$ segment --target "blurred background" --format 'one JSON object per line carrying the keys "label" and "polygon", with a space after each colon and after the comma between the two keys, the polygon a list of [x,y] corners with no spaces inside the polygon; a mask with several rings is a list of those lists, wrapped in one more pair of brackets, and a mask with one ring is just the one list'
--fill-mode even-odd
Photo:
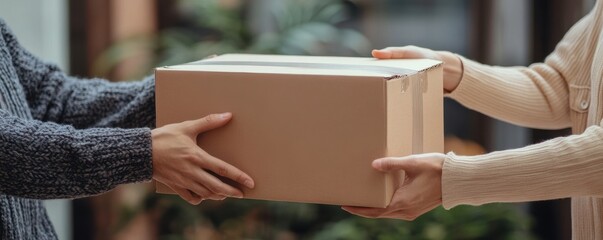
{"label": "blurred background", "polygon": [[[370,49],[411,44],[441,50],[449,50],[485,63],[505,66],[522,65],[543,60],[571,25],[590,10],[595,0],[273,0],[0,0],[0,17],[7,21],[23,45],[37,56],[57,64],[71,74],[84,77],[103,77],[115,81],[133,81],[151,73],[154,67],[198,60],[209,55],[235,52],[315,55],[370,56]],[[462,206],[449,211],[439,208],[411,222],[392,220],[370,220],[352,216],[333,206],[246,200],[227,200],[223,202],[205,202],[199,206],[191,206],[176,197],[154,194],[152,185],[139,184],[120,187],[105,195],[77,200],[55,200],[46,202],[49,213],[61,239],[362,239],[570,239],[569,199],[524,204],[493,204],[477,207]],[[446,150],[466,155],[519,147],[570,133],[566,130],[545,131],[522,128],[494,120],[464,108],[448,98],[445,105]]]}

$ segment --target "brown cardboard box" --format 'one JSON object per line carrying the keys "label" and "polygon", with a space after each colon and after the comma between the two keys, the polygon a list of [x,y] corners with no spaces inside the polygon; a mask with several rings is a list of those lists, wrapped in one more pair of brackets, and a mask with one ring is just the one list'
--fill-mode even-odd
{"label": "brown cardboard box", "polygon": [[[373,207],[387,207],[395,189],[394,176],[376,171],[371,166],[372,160],[387,156],[404,156],[414,153],[443,151],[443,96],[441,63],[433,60],[379,60],[368,58],[322,57],[229,54],[192,63],[156,69],[156,102],[157,126],[199,118],[212,113],[233,112],[233,120],[225,127],[200,135],[198,144],[209,153],[243,170],[255,180],[256,186],[253,190],[244,189],[245,198]],[[157,193],[172,193],[171,189],[158,182]]]}

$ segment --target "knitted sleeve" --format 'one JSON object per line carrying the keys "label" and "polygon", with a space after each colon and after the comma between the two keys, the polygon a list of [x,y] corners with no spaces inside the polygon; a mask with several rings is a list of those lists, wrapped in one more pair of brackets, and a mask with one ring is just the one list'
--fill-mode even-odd
{"label": "knitted sleeve", "polygon": [[[442,170],[442,199],[445,209],[461,204],[477,205],[494,202],[518,202],[584,196],[603,197],[603,182],[601,178],[603,171],[603,127],[596,125],[590,127],[582,134],[559,138],[522,148],[495,152],[476,156],[458,156],[452,153],[448,154]],[[591,36],[595,27],[592,20],[600,7],[596,9],[580,21],[571,29],[544,63],[535,64],[527,68],[509,68],[486,66],[464,59],[464,76],[459,86],[450,96],[471,108],[489,115],[517,124],[538,128],[559,128],[571,126],[571,109],[576,109],[570,103],[571,88],[576,88],[566,80],[588,79],[596,43]],[[585,123],[576,121],[574,126]]]}
{"label": "knitted sleeve", "polygon": [[444,207],[448,209],[461,204],[478,205],[495,202],[518,202],[544,200],[584,196],[603,197],[603,182],[601,178],[603,171],[603,162],[601,158],[603,151],[603,128],[599,126],[591,126],[583,134],[553,139],[545,142],[517,149],[494,152],[485,155],[473,156],[459,156],[449,153],[444,163],[442,178],[442,198]]}
{"label": "knitted sleeve", "polygon": [[4,22],[0,20],[0,30],[9,52],[10,60],[13,64],[26,96],[33,118],[40,120],[72,125],[79,129],[90,127],[121,127],[125,128],[140,127],[154,127],[155,116],[154,101],[154,77],[149,77],[142,81],[134,82],[113,83],[100,79],[79,79],[68,76],[54,65],[45,63],[35,57],[21,46]]}
{"label": "knitted sleeve", "polygon": [[118,128],[92,128],[84,130],[78,130],[71,126],[18,118],[3,110],[0,110],[0,167],[0,193],[27,198],[45,199],[56,198],[73,198],[103,193],[120,184],[151,180],[152,175],[151,146],[150,128],[143,128],[122,129]]}
{"label": "knitted sleeve", "polygon": [[548,129],[557,129],[569,127],[571,123],[570,112],[568,79],[588,78],[591,66],[590,61],[594,50],[584,46],[593,46],[590,29],[593,28],[593,11],[573,26],[556,48],[546,59],[544,63],[537,63],[527,67],[501,67],[484,65],[461,57],[464,69],[462,79],[459,85],[449,96],[458,101],[465,106],[490,116],[519,125],[535,128]]}

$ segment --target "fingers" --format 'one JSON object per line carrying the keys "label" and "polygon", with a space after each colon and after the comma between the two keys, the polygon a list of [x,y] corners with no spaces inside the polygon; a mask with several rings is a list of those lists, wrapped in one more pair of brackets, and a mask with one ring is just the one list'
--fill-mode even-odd
{"label": "fingers", "polygon": [[212,114],[200,119],[188,121],[182,123],[167,125],[153,132],[153,178],[170,186],[178,186],[173,189],[184,199],[193,204],[197,204],[204,199],[221,200],[228,196],[243,198],[243,193],[238,189],[223,182],[208,171],[212,171],[220,175],[234,180],[250,188],[254,188],[254,182],[249,176],[233,166],[207,154],[195,144],[196,137],[199,133],[211,130],[225,125],[232,117],[232,113],[224,113],[220,114]]}
{"label": "fingers", "polygon": [[196,194],[192,193],[188,190],[177,186],[169,186],[173,191],[177,193],[180,197],[190,203],[190,204],[197,205],[203,200],[201,197]]}
{"label": "fingers", "polygon": [[408,221],[412,221],[427,212],[438,206],[439,204],[437,201],[432,203],[426,204],[412,208],[398,209],[390,207],[386,208],[374,208],[358,207],[346,206],[342,207],[343,210],[349,213],[363,217],[368,218],[387,218],[404,220]]}
{"label": "fingers", "polygon": [[213,194],[215,195],[212,195],[208,197],[204,198],[206,199],[220,201],[224,200],[228,197],[219,195]]}
{"label": "fingers", "polygon": [[386,172],[391,171],[399,171],[397,170],[411,171],[417,166],[417,162],[414,156],[407,156],[409,157],[392,158],[394,157],[387,158],[383,158],[372,161],[372,167],[380,171]]}
{"label": "fingers", "polygon": [[398,47],[388,47],[383,49],[377,50],[373,50],[372,53],[373,57],[380,59],[410,59],[425,58],[429,58],[436,59],[437,57],[434,51],[425,48],[421,48],[416,46],[408,45],[410,46]]}
{"label": "fingers", "polygon": [[386,172],[389,171],[394,171],[403,170],[409,173],[416,172],[428,169],[441,169],[443,162],[446,157],[446,155],[439,153],[427,153],[425,154],[420,154],[403,157],[388,157],[375,160],[372,163],[373,168],[377,169],[377,170]]}
{"label": "fingers", "polygon": [[363,217],[368,218],[387,218],[404,220],[408,221],[412,221],[416,219],[419,215],[411,215],[407,213],[408,212],[404,210],[394,211],[396,210],[390,211],[385,211],[384,209],[376,208],[372,208],[350,207],[343,207],[342,209],[352,214]]}
{"label": "fingers", "polygon": [[203,157],[206,161],[203,167],[219,175],[230,179],[248,188],[253,189],[255,184],[252,178],[242,171],[235,167],[221,160],[206,153],[205,152]]}
{"label": "fingers", "polygon": [[375,208],[359,207],[347,206],[343,206],[342,208],[343,210],[352,214],[367,218],[377,218],[381,216],[390,212],[392,210],[390,210],[386,208]]}
{"label": "fingers", "polygon": [[227,112],[228,113],[215,114],[211,114],[202,118],[195,120],[187,121],[187,123],[190,127],[190,129],[194,135],[224,126],[232,118],[232,114]]}
{"label": "fingers", "polygon": [[391,59],[393,54],[391,53],[393,52],[385,49],[379,49],[381,50],[375,49],[373,49],[371,53],[373,57],[380,59]]}
{"label": "fingers", "polygon": [[372,51],[372,53],[373,57],[381,59],[402,59],[421,58],[422,56],[421,52],[416,47],[412,46],[407,46],[403,47],[390,47],[378,50],[377,49]]}
{"label": "fingers", "polygon": [[195,193],[194,193],[187,189],[181,187],[175,186],[170,186],[170,188],[180,196],[180,197],[188,202],[193,205],[197,205],[201,203],[202,201],[206,199],[215,200],[222,200],[226,199],[226,196],[219,195],[215,194],[207,195],[203,197],[200,196]]}
{"label": "fingers", "polygon": [[341,208],[344,210],[352,214],[367,218],[388,218],[405,220],[410,221],[415,220],[421,214],[415,214],[411,213],[407,210],[399,210],[387,208],[376,208],[354,207],[346,206]]}
{"label": "fingers", "polygon": [[195,181],[201,184],[214,193],[221,195],[239,198],[243,198],[243,193],[238,189],[230,185],[223,182],[222,181],[206,171],[207,170],[211,171],[217,174],[231,179],[247,187],[252,188],[254,187],[254,181],[246,174],[237,168],[223,161],[208,154],[200,149],[197,155],[193,160],[197,168],[192,170],[189,174],[191,179],[196,179]]}
{"label": "fingers", "polygon": [[392,218],[405,220],[410,221],[412,221],[435,208],[441,204],[441,201],[435,201],[423,203],[422,204],[415,207],[408,208],[404,209],[399,209],[396,211],[392,211],[384,214],[379,217],[382,218]]}
{"label": "fingers", "polygon": [[223,182],[217,178],[210,174],[202,170],[198,174],[199,183],[197,185],[198,188],[201,189],[201,187],[210,191],[211,193],[204,194],[203,196],[207,196],[215,194],[220,195],[238,198],[242,198],[243,194],[240,190],[229,185]]}

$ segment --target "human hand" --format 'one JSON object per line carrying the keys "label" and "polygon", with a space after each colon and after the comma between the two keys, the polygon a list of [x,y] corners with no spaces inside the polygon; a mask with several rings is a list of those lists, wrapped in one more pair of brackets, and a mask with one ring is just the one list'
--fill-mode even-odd
{"label": "human hand", "polygon": [[406,220],[412,220],[440,205],[442,201],[441,183],[442,167],[445,158],[445,154],[435,153],[430,153],[397,158],[392,157],[379,159],[373,161],[372,166],[376,169],[383,172],[388,172],[405,171],[404,177],[399,180],[399,187],[395,192],[388,207],[384,208],[371,208],[344,206],[342,209],[353,214],[369,218],[392,218]]}
{"label": "human hand", "polygon": [[451,92],[457,87],[461,80],[463,69],[462,63],[459,57],[447,51],[435,51],[430,49],[413,46],[406,46],[402,47],[390,47],[379,50],[373,50],[372,53],[373,57],[380,59],[414,59],[423,58],[441,61],[444,63],[444,80],[443,84],[445,92]]}
{"label": "human hand", "polygon": [[229,113],[213,114],[199,119],[168,125],[152,130],[153,174],[154,179],[167,185],[184,199],[192,204],[198,204],[205,199],[222,200],[227,197],[243,198],[243,192],[223,182],[209,172],[231,179],[249,188],[254,188],[254,181],[245,173],[233,166],[209,154],[199,147],[196,142],[197,136],[202,133],[225,125],[233,116]]}

